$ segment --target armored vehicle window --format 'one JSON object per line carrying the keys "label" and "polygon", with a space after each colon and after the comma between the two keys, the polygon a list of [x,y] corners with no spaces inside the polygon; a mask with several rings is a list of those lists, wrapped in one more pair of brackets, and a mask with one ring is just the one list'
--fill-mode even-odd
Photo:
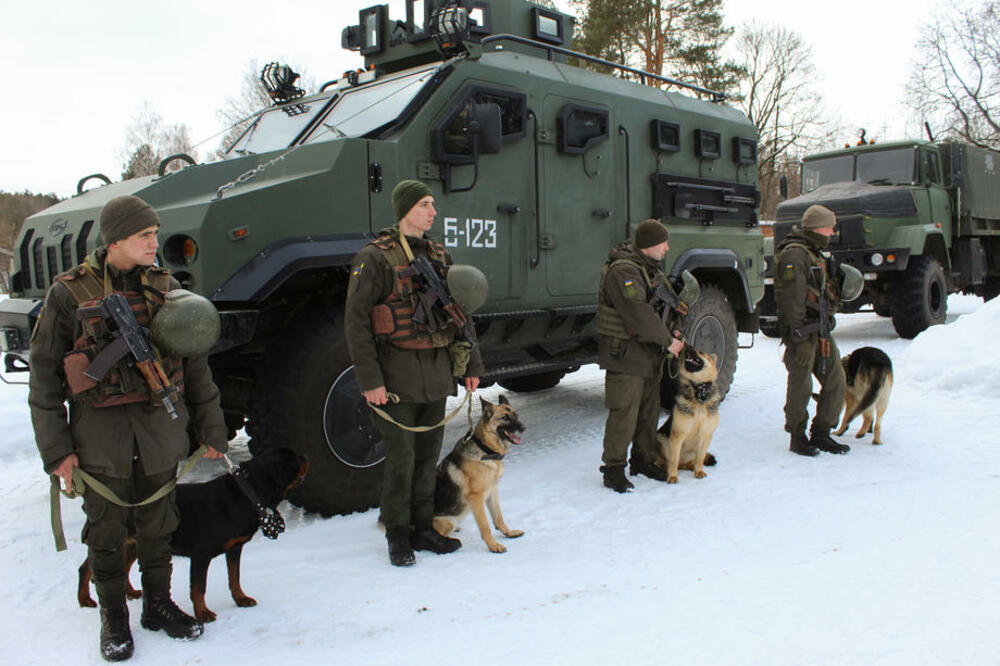
{"label": "armored vehicle window", "polygon": [[940,179],[938,165],[938,157],[937,153],[931,150],[921,150],[921,163],[922,175],[925,181],[932,183],[939,183]]}
{"label": "armored vehicle window", "polygon": [[757,157],[757,142],[751,139],[737,137],[733,139],[733,161],[742,165],[747,165],[756,163]]}
{"label": "armored vehicle window", "polygon": [[233,157],[267,152],[288,147],[298,137],[330,99],[330,95],[304,102],[294,102],[262,111],[250,127],[228,151],[227,157]]}
{"label": "armored vehicle window", "polygon": [[654,149],[662,151],[672,152],[676,152],[680,150],[680,124],[657,120],[653,120],[651,124],[652,130],[652,144]]}
{"label": "armored vehicle window", "polygon": [[842,155],[833,157],[807,161],[803,164],[802,183],[803,193],[808,193],[823,185],[833,183],[853,181],[853,155]]}
{"label": "armored vehicle window", "polygon": [[879,185],[910,184],[914,181],[915,176],[913,147],[898,149],[861,153],[857,155],[856,175],[855,179],[862,182]]}
{"label": "armored vehicle window", "polygon": [[338,138],[363,136],[396,120],[434,75],[435,67],[408,73],[392,78],[377,80],[372,83],[343,91],[330,110],[320,121],[307,139],[306,143],[334,140]]}
{"label": "armored vehicle window", "polygon": [[557,118],[557,122],[559,141],[559,150],[564,153],[575,154],[582,154],[595,145],[607,139],[609,135],[609,113],[605,110],[570,105],[566,105],[560,111]]}
{"label": "armored vehicle window", "polygon": [[696,153],[700,158],[707,159],[717,159],[721,157],[722,148],[721,137],[720,133],[708,130],[698,129],[695,132],[695,149]]}
{"label": "armored vehicle window", "polygon": [[469,140],[467,114],[473,104],[495,104],[500,107],[501,119],[501,136],[504,144],[525,136],[527,113],[526,96],[521,93],[482,88],[473,88],[466,92],[459,104],[455,106],[445,115],[444,119],[432,128],[431,137],[435,161],[453,164],[468,164],[472,162],[472,148]]}

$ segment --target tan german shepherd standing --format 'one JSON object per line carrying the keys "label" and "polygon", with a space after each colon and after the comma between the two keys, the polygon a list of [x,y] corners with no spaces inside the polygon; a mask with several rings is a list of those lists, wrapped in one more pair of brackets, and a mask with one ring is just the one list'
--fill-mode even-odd
{"label": "tan german shepherd standing", "polygon": [[458,441],[452,451],[442,460],[437,469],[434,528],[443,536],[449,535],[471,510],[482,539],[493,553],[503,553],[507,549],[494,538],[486,518],[487,507],[495,527],[508,538],[521,537],[525,532],[511,529],[504,522],[498,498],[498,484],[504,470],[503,458],[509,451],[511,444],[520,444],[521,440],[517,433],[526,429],[505,397],[501,394],[498,405],[494,405],[481,398],[482,415],[475,427]]}
{"label": "tan german shepherd standing", "polygon": [[893,373],[891,359],[881,350],[874,347],[863,347],[842,358],[842,362],[846,377],[845,406],[843,420],[834,434],[839,436],[845,432],[849,425],[858,414],[863,414],[863,422],[855,437],[860,439],[868,432],[874,432],[873,445],[881,444],[881,428],[882,416],[886,410],[893,383]]}
{"label": "tan german shepherd standing", "polygon": [[724,397],[715,384],[718,376],[717,355],[701,353],[688,344],[685,348],[679,368],[677,395],[670,420],[658,432],[663,458],[666,462],[667,483],[678,483],[678,469],[692,469],[696,479],[706,478],[703,466],[714,464],[714,459],[707,451],[719,421],[718,407]]}

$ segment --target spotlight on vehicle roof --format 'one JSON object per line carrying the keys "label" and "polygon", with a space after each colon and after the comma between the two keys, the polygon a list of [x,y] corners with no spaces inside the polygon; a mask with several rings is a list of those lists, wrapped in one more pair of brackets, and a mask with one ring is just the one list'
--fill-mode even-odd
{"label": "spotlight on vehicle roof", "polygon": [[469,39],[470,25],[469,13],[472,7],[472,0],[446,0],[432,16],[430,23],[429,31],[436,43],[438,50],[446,57],[457,55],[465,51],[464,42]]}
{"label": "spotlight on vehicle roof", "polygon": [[304,95],[304,90],[293,85],[300,75],[292,70],[289,66],[275,62],[271,62],[264,66],[261,73],[260,80],[269,96],[277,103],[281,103],[296,99]]}

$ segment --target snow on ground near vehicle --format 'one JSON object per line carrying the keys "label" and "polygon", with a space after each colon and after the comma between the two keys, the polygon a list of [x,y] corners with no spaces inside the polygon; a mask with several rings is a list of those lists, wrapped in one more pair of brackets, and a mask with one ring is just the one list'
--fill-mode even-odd
{"label": "snow on ground near vehicle", "polygon": [[[1000,365],[993,347],[1000,320],[1000,302],[952,295],[947,326],[932,327],[912,341],[897,338],[889,321],[869,313],[842,316],[836,334],[843,353],[864,345],[880,346],[894,359],[896,379],[879,447],[848,437],[850,455],[803,458],[789,454],[781,417],[785,379],[777,341],[759,336],[753,349],[743,350],[712,449],[721,461],[703,481],[684,471],[674,487],[639,477],[634,492],[622,497],[602,488],[598,471],[603,423],[603,373],[589,365],[552,389],[532,394],[507,394],[529,430],[509,460],[501,489],[507,524],[527,532],[501,556],[486,551],[470,517],[462,526],[463,549],[450,556],[419,554],[415,568],[391,568],[374,511],[325,520],[283,503],[288,529],[275,543],[257,536],[243,554],[243,585],[259,606],[240,610],[229,599],[223,558],[212,562],[206,603],[220,615],[200,640],[183,644],[139,628],[140,602],[130,602],[137,664],[272,663],[275,658],[371,665],[404,663],[553,664],[633,663],[638,664],[996,664],[1000,618],[997,517],[1000,513]],[[1,654],[5,663],[99,664],[97,612],[75,604],[76,568],[83,556],[79,500],[62,504],[70,550],[56,555],[48,527],[47,485],[35,453],[24,387],[0,386],[1,494],[7,503],[0,519]],[[176,558],[174,597],[187,608],[188,561]],[[446,433],[446,448],[462,433],[462,417]],[[495,401],[499,387],[480,392]]]}

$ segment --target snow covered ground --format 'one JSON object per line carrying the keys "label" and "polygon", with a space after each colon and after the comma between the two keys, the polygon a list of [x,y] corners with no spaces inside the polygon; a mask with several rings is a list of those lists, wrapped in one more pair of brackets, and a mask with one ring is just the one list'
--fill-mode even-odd
{"label": "snow covered ground", "polygon": [[[1000,363],[996,351],[1000,302],[952,295],[947,326],[931,328],[913,341],[899,340],[888,321],[869,314],[842,316],[835,335],[844,354],[862,345],[880,346],[894,359],[896,380],[879,447],[844,436],[854,449],[846,456],[799,457],[789,453],[781,419],[785,377],[777,341],[758,336],[752,349],[741,350],[736,376],[711,449],[721,461],[703,481],[684,471],[672,487],[640,477],[633,492],[622,497],[602,487],[598,471],[604,417],[602,372],[587,366],[549,391],[509,396],[527,427],[523,445],[510,455],[500,495],[509,526],[527,531],[505,554],[491,554],[481,542],[471,517],[464,522],[462,550],[443,557],[418,552],[417,566],[401,570],[388,565],[384,539],[376,527],[376,511],[324,520],[283,503],[288,530],[275,542],[257,536],[243,553],[243,583],[260,605],[239,610],[229,598],[222,558],[211,567],[206,603],[220,615],[200,640],[183,644],[139,628],[140,602],[130,602],[136,646],[134,664],[267,664],[283,658],[301,663],[384,664],[708,664],[713,665],[1000,664],[1000,415]],[[75,603],[76,569],[86,552],[78,539],[83,518],[78,500],[62,503],[70,550],[55,554],[48,525],[48,486],[35,451],[23,387],[0,386],[0,495],[5,499],[0,519],[0,657],[3,664],[98,664],[98,613]],[[187,608],[188,561],[176,558],[174,597]],[[462,433],[461,418],[446,432],[446,448]],[[495,386],[482,392],[490,400],[500,391]]]}

